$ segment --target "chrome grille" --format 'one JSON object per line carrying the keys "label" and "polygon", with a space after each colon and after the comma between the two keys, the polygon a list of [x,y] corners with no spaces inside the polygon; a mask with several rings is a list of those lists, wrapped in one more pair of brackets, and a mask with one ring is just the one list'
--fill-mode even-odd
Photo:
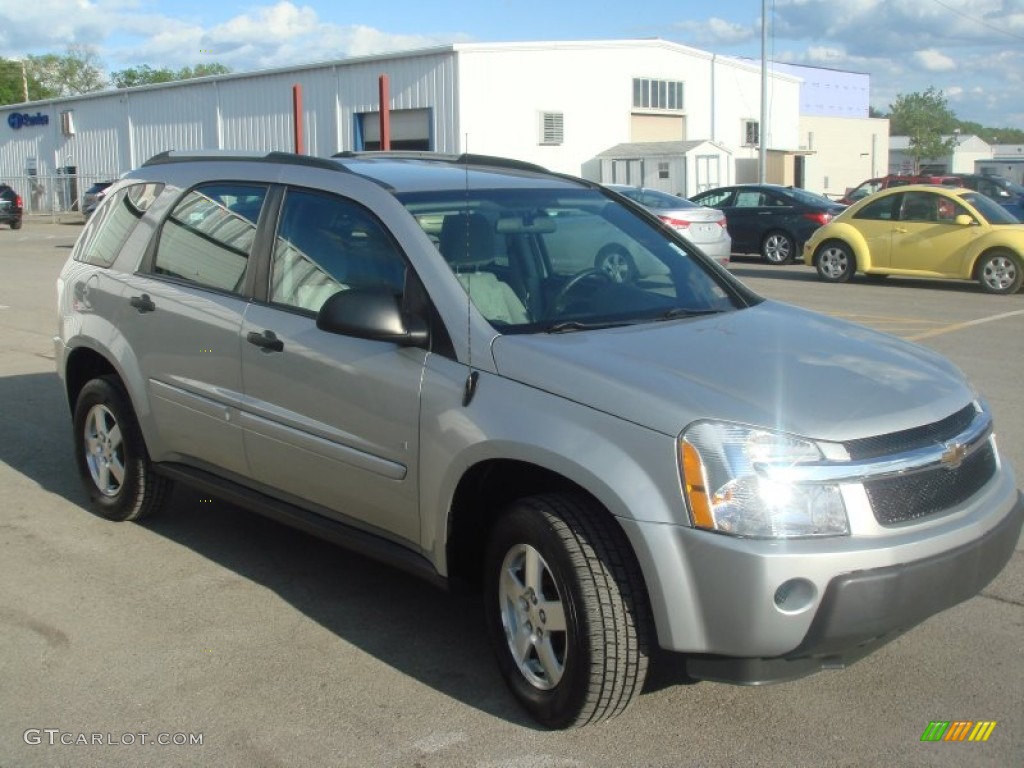
{"label": "chrome grille", "polygon": [[871,480],[863,483],[876,519],[881,525],[891,525],[917,519],[946,510],[961,503],[978,491],[994,476],[997,464],[992,442],[988,439],[985,444],[965,459],[961,465],[954,469],[939,467],[915,473]]}

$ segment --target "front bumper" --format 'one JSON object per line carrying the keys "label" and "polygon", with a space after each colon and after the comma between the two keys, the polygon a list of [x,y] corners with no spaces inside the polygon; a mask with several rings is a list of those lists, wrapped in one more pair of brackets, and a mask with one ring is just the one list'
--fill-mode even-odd
{"label": "front bumper", "polygon": [[998,574],[1013,554],[1024,520],[1024,501],[1011,472],[1007,471],[957,511],[935,519],[852,536],[793,540],[745,539],[676,526],[620,520],[637,554],[646,579],[660,647],[691,656],[691,674],[696,677],[750,683],[789,679],[824,668],[848,665],[932,615],[973,596]]}
{"label": "front bumper", "polygon": [[689,658],[687,665],[688,673],[696,678],[743,684],[760,684],[792,679],[826,669],[845,667],[869,654],[931,616],[973,597],[995,578],[1013,555],[1024,520],[1024,498],[1019,495],[1013,511],[982,538],[951,551],[909,563],[839,575],[829,583],[810,628],[800,645],[785,655],[773,658],[740,658],[705,655]]}

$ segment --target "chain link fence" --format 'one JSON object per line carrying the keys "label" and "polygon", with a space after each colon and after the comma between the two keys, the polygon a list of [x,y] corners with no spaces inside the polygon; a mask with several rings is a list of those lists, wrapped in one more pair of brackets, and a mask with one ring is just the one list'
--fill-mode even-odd
{"label": "chain link fence", "polygon": [[28,175],[0,178],[0,182],[6,183],[22,197],[24,216],[57,216],[81,214],[90,188],[96,183],[117,180],[115,175],[70,174]]}

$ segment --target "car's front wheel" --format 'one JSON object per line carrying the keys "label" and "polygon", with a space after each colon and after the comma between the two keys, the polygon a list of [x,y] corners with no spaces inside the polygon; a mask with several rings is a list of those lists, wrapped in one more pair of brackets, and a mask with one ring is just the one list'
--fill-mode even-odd
{"label": "car's front wheel", "polygon": [[129,400],[119,380],[113,377],[92,379],[82,389],[77,399],[74,414],[76,461],[80,475],[98,512],[108,519],[118,521],[135,520],[157,512],[167,502],[172,482],[154,472]]}
{"label": "car's front wheel", "polygon": [[856,263],[854,255],[846,244],[836,241],[831,241],[824,244],[817,252],[815,256],[815,265],[820,278],[829,282],[848,282],[856,270]]}
{"label": "car's front wheel", "polygon": [[642,689],[647,668],[649,609],[640,568],[620,528],[605,511],[588,499],[572,495],[552,494],[525,498],[511,505],[495,524],[485,559],[485,611],[488,629],[501,671],[513,694],[537,721],[551,728],[576,727],[606,719],[624,711]]}
{"label": "car's front wheel", "polygon": [[1009,294],[1016,293],[1021,288],[1023,276],[1021,263],[1010,251],[995,251],[984,255],[978,265],[977,273],[978,281],[985,291],[996,294]]}
{"label": "car's front wheel", "polygon": [[796,243],[790,235],[781,231],[775,231],[766,235],[762,243],[761,254],[768,263],[776,265],[788,264],[794,259],[796,251]]}

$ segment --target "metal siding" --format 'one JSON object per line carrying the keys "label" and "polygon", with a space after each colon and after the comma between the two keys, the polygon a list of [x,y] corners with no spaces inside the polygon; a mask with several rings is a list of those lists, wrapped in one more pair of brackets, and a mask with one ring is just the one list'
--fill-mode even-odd
{"label": "metal siding", "polygon": [[132,162],[134,166],[140,165],[154,155],[167,150],[191,150],[207,148],[206,137],[213,125],[211,118],[216,109],[216,86],[209,82],[195,84],[178,92],[164,89],[125,93],[131,120]]}

